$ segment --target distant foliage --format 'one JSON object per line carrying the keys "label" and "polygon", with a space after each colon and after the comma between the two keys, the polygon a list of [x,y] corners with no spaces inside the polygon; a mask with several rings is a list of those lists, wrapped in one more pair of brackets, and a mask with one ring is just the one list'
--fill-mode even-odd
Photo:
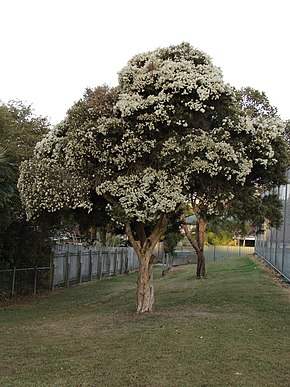
{"label": "distant foliage", "polygon": [[45,235],[39,232],[39,226],[27,222],[25,212],[21,203],[17,187],[17,183],[19,175],[19,166],[21,162],[28,158],[32,157],[35,144],[41,139],[44,134],[48,132],[49,125],[46,119],[42,117],[38,117],[34,115],[31,106],[27,106],[20,101],[11,101],[6,104],[0,102],[0,263],[7,265],[17,264],[20,265],[31,264],[32,261],[40,260],[43,254],[47,241]]}

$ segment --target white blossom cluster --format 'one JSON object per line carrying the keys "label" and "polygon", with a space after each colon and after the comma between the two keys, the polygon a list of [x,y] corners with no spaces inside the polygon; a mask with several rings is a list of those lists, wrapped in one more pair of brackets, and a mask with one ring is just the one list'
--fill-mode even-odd
{"label": "white blossom cluster", "polygon": [[26,211],[28,218],[36,217],[42,210],[46,210],[52,212],[65,208],[84,208],[91,209],[91,205],[88,194],[90,186],[88,179],[67,172],[65,168],[61,168],[55,160],[45,158],[37,160],[37,164],[33,159],[22,163],[18,185]]}
{"label": "white blossom cluster", "polygon": [[226,93],[230,95],[232,91],[230,87],[224,83],[220,69],[214,66],[207,56],[184,45],[183,50],[176,61],[172,59],[169,51],[166,58],[163,48],[146,54],[136,55],[119,74],[120,83],[123,91],[117,104],[118,109],[121,113],[122,117],[129,117],[135,114],[140,121],[158,122],[175,123],[179,125],[187,126],[186,121],[181,121],[175,116],[176,110],[182,107],[186,110],[204,113],[209,108],[214,110],[214,101],[218,100],[222,94]]}
{"label": "white blossom cluster", "polygon": [[285,129],[285,124],[279,118],[275,117],[261,118],[263,117],[258,117],[247,123],[248,128],[250,128],[252,136],[252,141],[250,146],[256,153],[260,154],[260,158],[259,156],[255,158],[255,162],[265,166],[275,164],[277,161],[274,156],[274,151],[272,145],[273,140],[280,136],[284,133]]}
{"label": "white blossom cluster", "polygon": [[[66,207],[72,208],[81,207],[90,208],[89,193],[93,188],[98,195],[111,198],[111,202],[126,218],[144,222],[156,219],[161,212],[170,213],[195,189],[200,201],[212,213],[220,206],[225,206],[232,197],[231,186],[243,184],[255,165],[267,166],[276,162],[272,142],[281,135],[284,129],[279,118],[258,117],[254,119],[246,118],[244,114],[228,114],[227,105],[236,103],[232,88],[224,83],[220,69],[214,66],[208,56],[186,44],[171,47],[135,56],[119,74],[119,95],[112,107],[108,107],[109,99],[104,99],[106,105],[102,111],[101,98],[95,109],[85,100],[73,107],[66,119],[50,131],[36,147],[34,158],[22,165],[19,187],[28,215],[33,217],[43,209],[54,211]],[[228,184],[225,193],[218,187],[223,184]]]}
{"label": "white blossom cluster", "polygon": [[175,210],[177,205],[185,201],[185,197],[182,192],[183,184],[182,180],[177,176],[170,176],[163,170],[158,171],[149,167],[137,174],[126,176],[120,176],[113,180],[102,183],[96,189],[97,194],[101,195],[108,194],[116,200],[123,210],[126,218],[133,219],[144,222],[156,220],[156,215],[162,213],[169,213]]}

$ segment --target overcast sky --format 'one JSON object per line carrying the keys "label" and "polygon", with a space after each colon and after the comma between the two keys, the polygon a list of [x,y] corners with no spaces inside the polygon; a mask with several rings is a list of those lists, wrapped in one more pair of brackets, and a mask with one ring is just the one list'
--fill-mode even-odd
{"label": "overcast sky", "polygon": [[156,49],[185,41],[210,55],[214,64],[222,69],[225,81],[237,87],[251,86],[266,93],[273,105],[277,107],[282,119],[290,119],[290,43],[289,0],[138,0],[0,0],[1,21],[0,26],[1,45],[0,76],[0,100],[6,103],[9,99],[18,99],[32,105],[37,115],[47,116],[53,125],[63,119],[68,108],[83,95],[85,88],[106,84],[113,86],[117,84],[118,73],[135,54]]}

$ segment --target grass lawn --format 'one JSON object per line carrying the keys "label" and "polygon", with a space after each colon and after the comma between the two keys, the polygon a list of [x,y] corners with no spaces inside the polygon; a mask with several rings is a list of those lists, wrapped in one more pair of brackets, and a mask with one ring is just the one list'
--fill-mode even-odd
{"label": "grass lawn", "polygon": [[290,385],[290,315],[288,295],[258,262],[248,257],[237,257],[207,264],[208,278],[203,280],[194,279],[195,267],[190,265],[174,268],[162,279],[160,266],[155,266],[155,310],[151,315],[135,316],[136,273],[85,284],[64,290],[58,290],[44,297],[39,297],[32,301],[0,308],[0,387],[21,386],[25,387],[42,386],[147,386],[154,387],[237,386],[286,387]]}

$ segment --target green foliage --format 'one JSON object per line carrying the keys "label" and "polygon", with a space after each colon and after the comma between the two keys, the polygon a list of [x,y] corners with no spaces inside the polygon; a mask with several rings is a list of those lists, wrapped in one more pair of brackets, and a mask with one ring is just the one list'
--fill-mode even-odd
{"label": "green foliage", "polygon": [[32,222],[28,223],[20,199],[17,187],[17,183],[19,175],[19,166],[21,162],[27,158],[32,156],[35,144],[48,131],[49,125],[45,118],[34,116],[31,106],[25,106],[21,101],[12,101],[7,104],[0,103],[0,261],[6,265],[19,265],[30,264],[33,262],[38,263],[49,257],[47,239],[48,237],[46,232],[40,230],[40,226]]}
{"label": "green foliage", "polygon": [[235,243],[233,240],[233,235],[230,231],[226,230],[221,230],[218,232],[214,232],[210,231],[206,233],[206,240],[209,245],[220,245],[224,246],[228,245],[235,245]]}
{"label": "green foliage", "polygon": [[15,190],[15,182],[13,178],[15,175],[15,166],[10,162],[10,158],[2,146],[0,149],[0,220],[1,218],[0,228],[9,222],[9,218],[10,214],[9,207],[13,199],[14,194]]}
{"label": "green foliage", "polygon": [[237,91],[237,97],[241,105],[243,110],[248,117],[257,117],[261,116],[269,117],[269,116],[273,117],[277,116],[277,108],[271,105],[269,100],[265,93],[257,90],[250,87],[246,87]]}

